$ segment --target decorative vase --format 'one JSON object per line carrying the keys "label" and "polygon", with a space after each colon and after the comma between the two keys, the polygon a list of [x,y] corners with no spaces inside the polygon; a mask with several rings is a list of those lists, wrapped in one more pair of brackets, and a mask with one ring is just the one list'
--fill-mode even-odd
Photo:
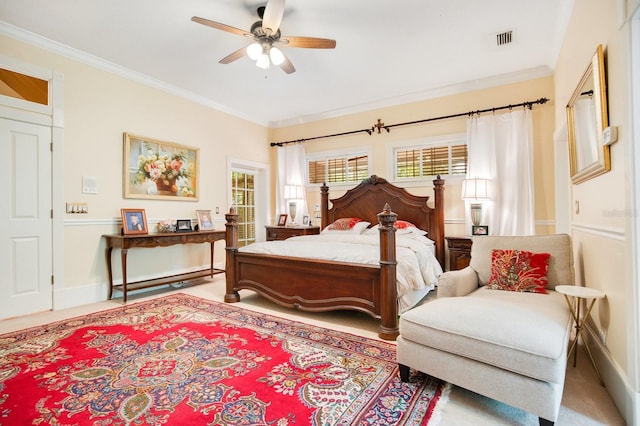
{"label": "decorative vase", "polygon": [[178,193],[178,188],[176,184],[176,179],[172,178],[167,180],[159,179],[155,181],[158,193],[158,194],[163,195],[170,195],[174,196]]}
{"label": "decorative vase", "polygon": [[472,203],[470,209],[471,213],[471,217],[473,225],[476,226],[480,225],[480,223],[482,219],[482,204],[476,203]]}
{"label": "decorative vase", "polygon": [[296,217],[297,203],[294,201],[290,201],[289,204],[289,212],[290,218],[291,220],[290,225],[297,225],[295,221]]}

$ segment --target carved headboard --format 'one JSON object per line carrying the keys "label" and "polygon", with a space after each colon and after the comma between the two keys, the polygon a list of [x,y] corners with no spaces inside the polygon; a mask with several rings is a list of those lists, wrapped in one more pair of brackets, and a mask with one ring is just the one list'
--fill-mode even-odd
{"label": "carved headboard", "polygon": [[[357,217],[374,224],[378,223],[377,214],[381,212],[385,204],[389,204],[392,211],[398,215],[398,220],[405,220],[428,232],[428,237],[436,242],[436,257],[444,268],[444,204],[443,200],[444,180],[439,177],[433,181],[434,187],[434,208],[428,207],[427,202],[430,196],[418,196],[410,194],[404,189],[389,183],[386,179],[373,175],[337,199],[329,199],[329,188],[324,184],[321,188],[322,229],[337,219],[347,217]],[[329,201],[332,203],[329,209]]]}

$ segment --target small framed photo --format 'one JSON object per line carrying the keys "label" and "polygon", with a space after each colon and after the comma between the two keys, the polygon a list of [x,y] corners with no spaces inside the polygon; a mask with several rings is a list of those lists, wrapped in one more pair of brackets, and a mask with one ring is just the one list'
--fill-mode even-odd
{"label": "small framed photo", "polygon": [[121,215],[123,226],[122,230],[124,235],[139,234],[148,234],[148,230],[145,211],[144,209],[127,209],[121,208]]}
{"label": "small framed photo", "polygon": [[178,219],[177,222],[176,228],[176,232],[188,232],[192,231],[191,220],[189,219]]}
{"label": "small framed photo", "polygon": [[214,228],[213,223],[211,219],[211,210],[196,210],[197,219],[198,223],[198,230],[213,230]]}
{"label": "small framed photo", "polygon": [[488,226],[484,226],[480,225],[478,226],[472,226],[472,234],[475,235],[488,235]]}
{"label": "small framed photo", "polygon": [[304,214],[302,222],[303,226],[309,226],[309,216],[305,215]]}
{"label": "small framed photo", "polygon": [[285,226],[286,224],[288,215],[286,214],[279,214],[278,217],[277,222],[277,226]]}

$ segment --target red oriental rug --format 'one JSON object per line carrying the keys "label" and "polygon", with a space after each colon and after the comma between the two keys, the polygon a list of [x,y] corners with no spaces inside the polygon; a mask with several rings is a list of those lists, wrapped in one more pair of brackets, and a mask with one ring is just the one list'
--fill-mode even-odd
{"label": "red oriental rug", "polygon": [[412,425],[427,424],[443,391],[443,384],[435,379],[417,373],[408,384],[399,380],[393,344],[317,327],[182,294],[176,294],[0,336],[0,424],[5,425],[215,425]]}

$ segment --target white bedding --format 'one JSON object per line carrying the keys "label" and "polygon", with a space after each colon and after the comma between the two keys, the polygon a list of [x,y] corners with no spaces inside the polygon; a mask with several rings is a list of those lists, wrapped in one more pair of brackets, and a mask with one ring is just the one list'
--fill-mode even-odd
{"label": "white bedding", "polygon": [[[332,234],[293,237],[286,240],[279,241],[259,242],[238,249],[244,252],[329,260],[364,264],[379,265],[380,254],[379,245],[379,235]],[[400,314],[410,308],[417,302],[416,297],[409,297],[413,293],[418,292],[424,295],[434,288],[438,277],[443,271],[434,254],[434,243],[426,237],[417,238],[413,235],[396,235],[397,281],[397,290]]]}

